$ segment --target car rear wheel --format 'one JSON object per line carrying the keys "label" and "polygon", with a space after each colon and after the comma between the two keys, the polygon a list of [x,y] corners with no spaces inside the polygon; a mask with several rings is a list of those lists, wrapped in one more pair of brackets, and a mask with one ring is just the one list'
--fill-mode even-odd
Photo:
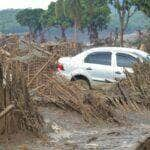
{"label": "car rear wheel", "polygon": [[73,82],[78,86],[82,88],[80,89],[86,90],[90,90],[90,86],[88,82],[86,80],[82,79],[78,79],[74,81]]}

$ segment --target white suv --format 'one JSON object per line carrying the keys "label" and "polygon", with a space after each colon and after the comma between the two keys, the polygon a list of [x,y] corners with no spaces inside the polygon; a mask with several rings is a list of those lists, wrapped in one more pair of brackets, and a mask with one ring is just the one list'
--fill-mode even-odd
{"label": "white suv", "polygon": [[147,53],[142,51],[129,48],[115,47],[101,47],[97,48],[93,48],[89,50],[87,50],[73,57],[64,57],[59,59],[58,62],[58,72],[59,74],[64,76],[68,79],[72,81],[78,80],[86,82],[89,86],[90,87],[94,88],[98,85],[103,82],[115,82],[117,77],[118,78],[124,78],[125,76],[124,69],[132,73],[133,72],[132,67],[133,63],[135,63],[139,58],[142,62],[143,59],[149,58],[150,55]]}

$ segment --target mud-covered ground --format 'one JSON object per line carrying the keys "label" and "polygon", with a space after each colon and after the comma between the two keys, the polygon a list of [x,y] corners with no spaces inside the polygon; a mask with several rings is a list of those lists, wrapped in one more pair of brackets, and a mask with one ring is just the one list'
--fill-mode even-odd
{"label": "mud-covered ground", "polygon": [[149,112],[141,113],[142,114],[129,112],[127,115],[128,116],[126,125],[118,126],[114,124],[106,123],[100,121],[96,124],[90,124],[86,123],[78,113],[67,110],[62,110],[54,106],[48,107],[40,107],[39,110],[43,116],[46,123],[46,125],[43,130],[44,136],[41,138],[37,138],[32,135],[28,133],[19,133],[14,135],[13,136],[2,142],[6,144],[0,144],[0,150],[89,150],[119,150],[132,150],[142,141],[147,137],[150,137],[150,121]]}

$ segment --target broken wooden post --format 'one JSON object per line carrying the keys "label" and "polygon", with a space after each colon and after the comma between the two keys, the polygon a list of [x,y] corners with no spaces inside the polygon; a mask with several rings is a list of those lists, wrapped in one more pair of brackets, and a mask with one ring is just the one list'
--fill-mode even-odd
{"label": "broken wooden post", "polygon": [[0,114],[0,119],[7,115],[14,107],[14,105],[10,104],[12,105],[7,106]]}

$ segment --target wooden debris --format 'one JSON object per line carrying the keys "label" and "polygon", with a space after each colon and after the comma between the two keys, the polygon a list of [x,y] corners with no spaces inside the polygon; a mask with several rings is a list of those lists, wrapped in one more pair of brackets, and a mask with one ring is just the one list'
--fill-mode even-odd
{"label": "wooden debris", "polygon": [[0,119],[7,115],[14,107],[14,105],[8,105],[10,106],[6,106],[8,107],[4,109],[0,114]]}
{"label": "wooden debris", "polygon": [[[29,94],[27,86],[26,81],[22,72],[20,63],[19,63],[10,58],[14,57],[13,58],[17,56],[18,54],[18,49],[17,44],[18,46],[18,40],[15,35],[14,39],[12,38],[8,38],[5,40],[3,39],[0,49],[0,98],[0,134],[8,133],[12,133],[13,131],[22,130],[28,130],[37,133],[40,131],[43,125],[43,121],[42,117],[37,111],[37,109]],[[10,47],[8,46],[10,43],[8,42],[14,42],[15,47]],[[2,44],[9,44],[7,45],[2,45]],[[7,48],[12,48],[11,50]]]}
{"label": "wooden debris", "polygon": [[[38,70],[38,71],[31,80],[28,84],[28,88],[32,83],[33,81],[43,70],[43,68],[44,70],[46,66],[50,63],[53,58],[50,59],[42,66],[43,67]],[[53,57],[55,57],[54,55]]]}
{"label": "wooden debris", "polygon": [[110,101],[113,101],[114,97],[121,100],[118,102],[120,103],[117,107],[121,108],[120,105],[124,106],[129,110],[137,111],[140,112],[147,109],[149,110],[150,108],[150,63],[147,61],[146,61],[142,63],[139,62],[133,66],[134,73],[131,74],[127,72],[126,73],[127,78],[122,80],[118,83],[117,84],[116,88],[113,89],[115,90],[109,91],[113,94],[112,95],[110,99],[113,99]]}

